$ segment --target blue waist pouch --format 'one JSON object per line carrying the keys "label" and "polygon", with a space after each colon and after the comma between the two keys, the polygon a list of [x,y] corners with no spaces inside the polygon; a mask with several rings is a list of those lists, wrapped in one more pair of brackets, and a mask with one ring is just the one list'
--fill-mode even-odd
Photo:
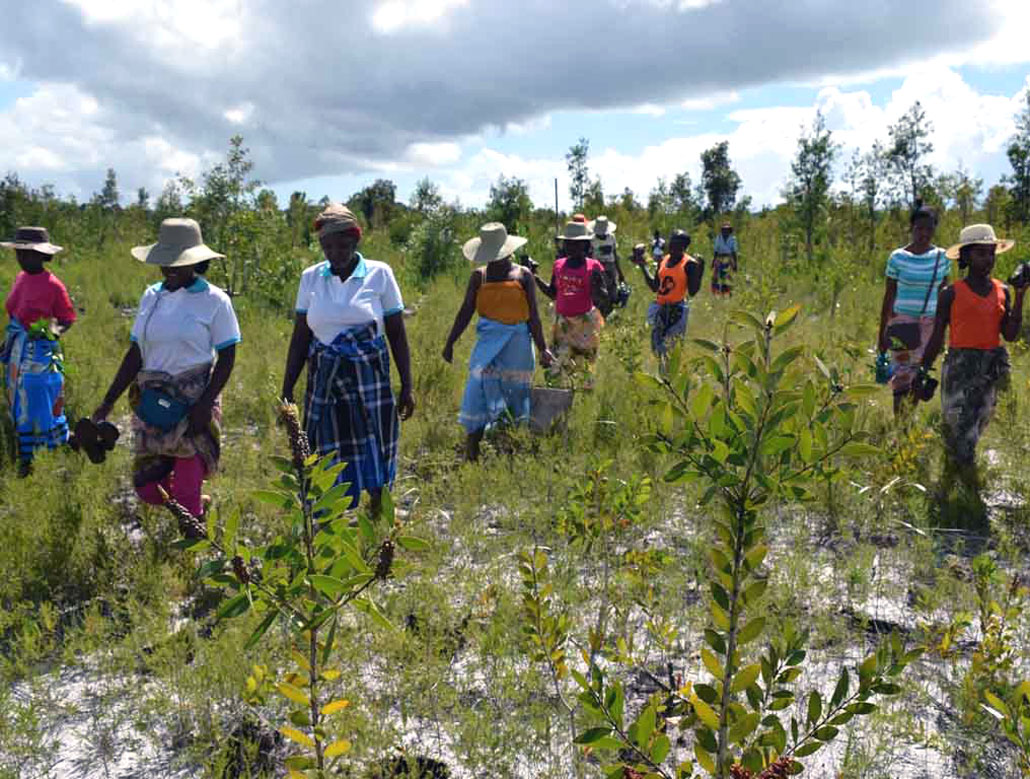
{"label": "blue waist pouch", "polygon": [[134,410],[138,418],[147,425],[166,432],[172,430],[189,412],[190,404],[172,395],[153,388],[142,389],[139,403]]}

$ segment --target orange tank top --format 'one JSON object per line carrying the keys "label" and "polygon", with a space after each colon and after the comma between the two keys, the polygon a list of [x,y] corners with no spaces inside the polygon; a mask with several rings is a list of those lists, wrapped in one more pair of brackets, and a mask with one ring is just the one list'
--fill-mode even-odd
{"label": "orange tank top", "polygon": [[657,303],[664,305],[683,301],[687,293],[687,264],[691,259],[685,254],[682,259],[674,265],[670,265],[670,258],[667,254],[662,260],[658,268],[657,277],[659,288],[657,294]]}
{"label": "orange tank top", "polygon": [[479,288],[476,299],[476,309],[479,314],[493,320],[509,325],[529,321],[529,305],[525,290],[521,282],[510,280],[505,281],[489,282],[484,281]]}
{"label": "orange tank top", "polygon": [[1000,346],[1000,329],[1005,310],[1006,293],[1004,284],[996,279],[992,279],[992,289],[986,297],[980,296],[971,289],[967,281],[963,279],[953,285],[954,297],[951,307],[949,329],[949,346],[953,348],[964,348],[989,350]]}

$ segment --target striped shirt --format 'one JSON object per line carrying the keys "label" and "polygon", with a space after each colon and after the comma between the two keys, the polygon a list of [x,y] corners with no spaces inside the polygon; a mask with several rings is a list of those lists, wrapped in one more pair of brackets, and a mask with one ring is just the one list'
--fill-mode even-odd
{"label": "striped shirt", "polygon": [[930,287],[938,287],[950,271],[950,263],[944,255],[944,250],[932,246],[926,253],[917,255],[902,248],[897,249],[891,253],[887,263],[886,277],[897,281],[897,294],[892,312],[917,317],[921,316],[932,317],[936,314],[937,295],[935,289],[928,291]]}

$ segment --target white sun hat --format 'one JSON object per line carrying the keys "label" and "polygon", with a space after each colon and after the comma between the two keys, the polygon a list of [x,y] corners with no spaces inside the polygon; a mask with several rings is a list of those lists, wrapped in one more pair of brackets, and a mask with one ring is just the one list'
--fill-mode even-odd
{"label": "white sun hat", "polygon": [[947,259],[955,260],[959,258],[961,247],[971,245],[995,245],[997,255],[1008,251],[1014,247],[1015,241],[1011,239],[998,239],[992,226],[988,224],[975,224],[964,227],[960,233],[959,242],[948,248],[946,254]]}
{"label": "white sun hat", "polygon": [[566,222],[563,233],[556,237],[564,241],[592,241],[593,234],[587,223],[575,221]]}
{"label": "white sun hat", "polygon": [[505,226],[497,221],[481,225],[479,236],[468,240],[463,246],[463,255],[471,262],[478,265],[482,265],[511,256],[518,249],[528,242],[527,238],[516,236],[509,236]]}
{"label": "white sun hat", "polygon": [[607,216],[601,215],[587,224],[590,231],[600,238],[616,231],[617,227],[616,223],[610,221]]}
{"label": "white sun hat", "polygon": [[134,247],[131,251],[132,256],[142,262],[163,267],[180,267],[192,265],[212,259],[224,259],[224,255],[217,252],[204,244],[200,226],[195,220],[188,218],[171,218],[163,220],[161,224],[157,243]]}

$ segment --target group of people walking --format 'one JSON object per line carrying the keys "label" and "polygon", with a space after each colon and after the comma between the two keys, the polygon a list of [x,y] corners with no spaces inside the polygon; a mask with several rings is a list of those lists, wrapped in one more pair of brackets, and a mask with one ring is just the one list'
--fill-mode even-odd
{"label": "group of people walking", "polygon": [[[992,276],[997,256],[1014,248],[1014,240],[998,239],[992,226],[980,223],[963,227],[957,243],[944,250],[932,242],[939,222],[935,210],[918,203],[910,215],[911,243],[892,252],[888,260],[877,343],[885,370],[877,372],[879,380],[888,382],[893,391],[895,415],[904,418],[916,403],[930,400],[940,384],[944,439],[949,470],[968,485],[976,488],[975,449],[994,412],[999,390],[1005,387],[1010,374],[1010,360],[1001,340],[1014,341],[1020,336],[1025,293],[1030,282],[1030,264],[1021,263],[1007,285]],[[932,377],[933,367],[944,345],[946,335],[948,348],[939,382]],[[964,277],[951,284],[951,263],[955,260]]]}
{"label": "group of people walking", "polygon": [[[221,452],[221,394],[232,374],[241,333],[230,296],[204,278],[212,262],[224,257],[204,243],[199,225],[193,219],[166,219],[155,243],[131,249],[134,259],[159,268],[163,279],[143,291],[128,348],[99,406],[70,433],[65,412],[61,336],[78,318],[65,286],[45,265],[61,250],[42,227],[23,227],[3,247],[15,249],[20,270],[5,304],[9,320],[0,357],[22,474],[30,471],[35,451],[71,442],[99,463],[119,434],[107,419],[126,390],[133,410],[134,488],[142,501],[160,505],[167,493],[199,517],[208,507],[202,483],[218,469]],[[306,365],[304,423],[313,451],[347,463],[339,478],[350,485],[352,506],[367,492],[373,512],[396,476],[399,424],[415,410],[402,295],[391,267],[360,254],[361,224],[347,207],[330,203],[314,221],[324,259],[301,273],[281,393],[288,403]],[[576,214],[557,237],[558,256],[547,282],[533,260],[513,261],[528,239],[509,234],[502,223],[489,223],[463,245],[463,254],[475,267],[441,355],[446,362],[476,313],[479,317],[459,419],[467,434],[467,457],[476,460],[484,433],[495,423],[528,421],[537,355],[551,377],[569,376],[573,387],[591,389],[605,315],[629,297],[614,238],[616,225],[603,216],[591,221]],[[1009,282],[1014,292],[991,276],[996,255],[1011,249],[1014,242],[997,239],[988,224],[963,228],[959,242],[945,251],[932,244],[938,217],[922,205],[911,214],[912,242],[889,255],[878,339],[879,351],[890,355],[889,378],[897,414],[933,394],[931,371],[948,335],[942,390],[946,443],[953,462],[968,469],[1010,367],[1002,341],[1018,338],[1030,269],[1025,263]],[[635,245],[631,258],[655,297],[647,311],[652,350],[663,364],[672,342],[686,333],[690,302],[704,279],[705,259],[689,255],[690,234],[677,228],[665,240],[656,232],[650,248],[656,268],[648,268],[645,243]],[[724,223],[713,247],[712,293],[730,295],[739,252],[731,226]],[[554,322],[548,347],[537,299],[538,291],[554,302]],[[968,270],[965,278],[949,285],[951,261]],[[400,376],[399,396],[391,389],[391,360]]]}

